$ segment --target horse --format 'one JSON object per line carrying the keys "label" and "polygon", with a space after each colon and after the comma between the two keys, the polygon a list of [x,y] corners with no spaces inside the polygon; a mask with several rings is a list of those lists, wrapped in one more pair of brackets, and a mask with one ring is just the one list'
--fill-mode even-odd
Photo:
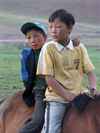
{"label": "horse", "polygon": [[34,104],[31,108],[27,107],[27,106],[24,102],[22,98],[22,95],[24,91],[25,90],[21,90],[13,94],[6,99],[2,102],[1,101],[0,108],[0,133],[18,133],[18,132],[23,125],[24,127],[24,124],[27,118],[32,115],[34,111],[34,106],[35,106]]}
{"label": "horse", "polygon": [[[75,104],[74,99],[71,103],[70,101],[69,107],[66,111],[62,124],[62,133],[99,133],[100,131],[100,95],[93,100],[88,98],[85,103],[83,102],[84,106],[82,106],[81,102],[79,104]],[[2,102],[1,101],[0,108],[0,133],[18,133],[18,132],[24,124],[28,117],[29,117],[34,113],[34,109],[35,105],[29,108],[24,102],[22,98],[22,93],[23,95],[24,90],[21,90],[13,94],[6,99]],[[84,101],[83,99],[81,100],[80,99],[83,95],[83,94],[75,100],[77,101]],[[85,99],[87,99],[88,95],[87,97],[85,94]],[[88,104],[85,104],[86,103]]]}

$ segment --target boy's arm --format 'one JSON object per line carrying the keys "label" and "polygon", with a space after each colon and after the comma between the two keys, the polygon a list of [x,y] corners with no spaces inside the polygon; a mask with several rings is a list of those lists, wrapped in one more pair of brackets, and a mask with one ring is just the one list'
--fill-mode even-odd
{"label": "boy's arm", "polygon": [[90,87],[95,89],[94,92],[93,97],[95,97],[100,96],[100,93],[97,89],[97,82],[95,74],[93,72],[89,72],[91,73],[87,74],[88,79],[90,86]]}
{"label": "boy's arm", "polygon": [[73,100],[74,96],[72,95],[68,92],[55,80],[53,76],[45,75],[46,83],[57,93],[69,101]]}
{"label": "boy's arm", "polygon": [[87,75],[89,83],[91,88],[97,89],[97,82],[95,74],[93,72],[93,71],[87,74]]}

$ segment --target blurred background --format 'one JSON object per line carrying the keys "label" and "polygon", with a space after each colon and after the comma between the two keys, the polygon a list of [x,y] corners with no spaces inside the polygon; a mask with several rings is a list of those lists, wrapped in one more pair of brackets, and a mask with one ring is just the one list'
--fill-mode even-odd
{"label": "blurred background", "polygon": [[72,13],[75,18],[76,22],[72,33],[71,36],[77,37],[80,39],[86,38],[90,39],[100,38],[100,0],[57,0],[14,0],[0,0],[0,40],[12,40],[21,41],[25,39],[24,35],[20,32],[20,27],[21,27],[23,23],[30,21],[43,23],[47,31],[48,35],[48,40],[50,37],[49,38],[48,27],[48,18],[51,13],[56,10],[62,8],[66,9],[68,12]]}

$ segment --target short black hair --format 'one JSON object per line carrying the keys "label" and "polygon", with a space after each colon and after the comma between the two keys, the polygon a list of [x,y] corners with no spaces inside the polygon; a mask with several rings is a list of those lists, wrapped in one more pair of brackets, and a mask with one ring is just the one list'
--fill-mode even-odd
{"label": "short black hair", "polygon": [[44,37],[45,34],[43,30],[37,27],[31,27],[27,28],[27,30],[25,32],[25,36],[26,34],[26,33],[31,31],[32,30],[39,31]]}
{"label": "short black hair", "polygon": [[56,18],[58,18],[65,23],[68,28],[70,25],[74,25],[75,24],[75,20],[72,14],[68,13],[65,9],[60,9],[55,11],[50,15],[49,20],[49,22],[53,22]]}

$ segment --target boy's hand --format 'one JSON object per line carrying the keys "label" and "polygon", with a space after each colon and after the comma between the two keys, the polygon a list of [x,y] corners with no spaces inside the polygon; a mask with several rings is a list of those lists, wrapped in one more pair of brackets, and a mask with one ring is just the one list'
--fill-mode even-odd
{"label": "boy's hand", "polygon": [[100,92],[97,90],[88,86],[87,85],[87,89],[91,92],[89,93],[85,93],[86,95],[93,99],[98,96],[100,96]]}
{"label": "boy's hand", "polygon": [[100,96],[100,92],[98,90],[94,90],[93,96],[95,97]]}
{"label": "boy's hand", "polygon": [[100,92],[97,90],[93,90],[93,95],[91,96],[92,95],[88,95],[89,97],[93,99],[98,96],[100,96]]}
{"label": "boy's hand", "polygon": [[74,37],[73,39],[72,37],[73,46],[75,47],[79,45],[80,44],[80,40]]}
{"label": "boy's hand", "polygon": [[68,100],[69,102],[73,100],[75,98],[72,94]]}

